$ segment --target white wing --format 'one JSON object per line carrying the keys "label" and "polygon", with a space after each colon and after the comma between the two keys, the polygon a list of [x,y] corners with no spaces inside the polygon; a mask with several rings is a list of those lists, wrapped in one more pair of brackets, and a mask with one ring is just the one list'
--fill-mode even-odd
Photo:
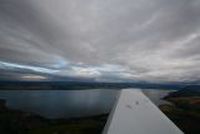
{"label": "white wing", "polygon": [[143,94],[141,90],[129,89],[125,89],[123,90],[122,90],[119,96],[118,100],[111,113],[109,116],[107,123],[104,129],[103,134],[183,134],[183,133],[179,128],[175,126],[175,124],[164,115],[147,97]]}

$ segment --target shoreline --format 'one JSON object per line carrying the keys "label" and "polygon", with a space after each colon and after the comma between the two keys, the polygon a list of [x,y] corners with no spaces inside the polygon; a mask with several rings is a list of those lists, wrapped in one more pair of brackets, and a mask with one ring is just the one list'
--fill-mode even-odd
{"label": "shoreline", "polygon": [[58,134],[72,133],[76,132],[78,134],[91,134],[95,133],[96,134],[101,134],[101,132],[107,120],[108,114],[104,114],[95,116],[83,117],[78,118],[60,119],[48,119],[39,115],[33,113],[25,112],[19,110],[9,109],[6,105],[6,101],[1,99],[0,100],[0,132],[6,134],[11,134],[15,133],[24,134],[51,134],[60,133]]}

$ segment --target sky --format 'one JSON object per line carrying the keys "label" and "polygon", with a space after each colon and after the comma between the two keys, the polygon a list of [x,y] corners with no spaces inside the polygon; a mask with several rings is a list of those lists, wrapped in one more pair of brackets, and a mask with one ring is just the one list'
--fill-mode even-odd
{"label": "sky", "polygon": [[199,82],[200,78],[200,0],[108,0],[27,0],[0,0],[0,80],[58,80],[89,80],[101,82],[150,82],[157,83],[180,82]]}

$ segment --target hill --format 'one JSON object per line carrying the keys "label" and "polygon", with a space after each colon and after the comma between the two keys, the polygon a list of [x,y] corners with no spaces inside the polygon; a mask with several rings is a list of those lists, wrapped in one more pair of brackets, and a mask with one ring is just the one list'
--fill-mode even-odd
{"label": "hill", "polygon": [[188,86],[183,87],[180,91],[179,89],[179,91],[170,93],[166,98],[165,96],[165,99],[175,97],[191,97],[200,96],[200,85],[190,85]]}
{"label": "hill", "polygon": [[199,121],[200,123],[200,90],[199,86],[186,86],[188,87],[184,87],[183,89],[169,94],[168,96],[164,97],[164,101],[165,100],[171,103],[172,104],[164,104],[160,106],[160,108],[176,125],[186,133],[184,134],[199,134],[200,132]]}

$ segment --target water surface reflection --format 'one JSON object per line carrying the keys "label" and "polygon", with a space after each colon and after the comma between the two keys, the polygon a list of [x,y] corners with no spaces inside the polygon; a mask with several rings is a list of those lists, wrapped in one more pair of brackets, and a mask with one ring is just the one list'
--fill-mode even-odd
{"label": "water surface reflection", "polygon": [[55,90],[57,91],[52,90],[46,91],[48,90],[27,91],[23,90],[7,91],[0,91],[0,99],[2,99],[6,100],[6,103],[7,107],[14,109],[22,110],[23,111],[36,113],[42,116],[49,118],[67,118],[78,117],[96,115],[110,112],[114,103],[116,98],[119,91],[118,90],[104,89],[94,89],[90,90]]}

